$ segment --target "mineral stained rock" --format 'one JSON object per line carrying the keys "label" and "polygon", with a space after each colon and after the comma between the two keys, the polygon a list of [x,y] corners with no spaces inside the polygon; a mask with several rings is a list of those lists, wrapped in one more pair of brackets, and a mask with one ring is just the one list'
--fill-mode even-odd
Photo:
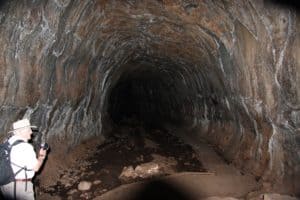
{"label": "mineral stained rock", "polygon": [[12,0],[0,2],[0,121],[1,137],[5,137],[13,121],[20,118],[27,117],[40,128],[39,140],[57,138],[65,141],[66,145],[73,145],[85,138],[101,135],[113,123],[135,116],[145,124],[159,126],[180,126],[193,133],[195,138],[204,137],[217,146],[227,160],[263,179],[274,183],[282,190],[290,192],[300,191],[300,134],[300,88],[300,22],[299,13],[294,9],[267,1],[227,1],[219,0],[211,1],[189,0],[109,0],[60,0],[48,1]]}

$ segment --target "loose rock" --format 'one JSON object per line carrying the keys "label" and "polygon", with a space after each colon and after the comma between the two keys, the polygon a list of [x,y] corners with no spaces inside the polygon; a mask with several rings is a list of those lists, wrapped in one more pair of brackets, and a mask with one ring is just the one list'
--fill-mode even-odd
{"label": "loose rock", "polygon": [[123,180],[124,181],[128,181],[128,180],[136,178],[138,176],[136,172],[135,171],[132,166],[128,166],[130,167],[124,167],[121,174],[120,173],[119,179]]}
{"label": "loose rock", "polygon": [[69,195],[72,195],[77,192],[79,191],[77,189],[73,189],[69,191],[68,192],[67,194]]}
{"label": "loose rock", "polygon": [[92,183],[95,185],[98,185],[102,183],[102,181],[100,180],[96,180]]}
{"label": "loose rock", "polygon": [[87,181],[81,181],[78,186],[78,190],[82,191],[86,191],[91,189],[92,183]]}
{"label": "loose rock", "polygon": [[138,176],[142,178],[146,178],[161,174],[159,169],[160,169],[158,164],[157,163],[149,162],[150,163],[146,163],[139,165],[135,168],[135,172]]}

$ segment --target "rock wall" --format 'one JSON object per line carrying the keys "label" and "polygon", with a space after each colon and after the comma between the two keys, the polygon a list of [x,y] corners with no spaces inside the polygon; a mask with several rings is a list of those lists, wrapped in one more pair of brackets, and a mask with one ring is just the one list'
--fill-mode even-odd
{"label": "rock wall", "polygon": [[[157,114],[159,120],[172,125],[177,124],[198,136],[204,137],[217,146],[227,160],[267,181],[275,181],[282,190],[293,192],[299,191],[300,165],[300,138],[299,134],[300,116],[300,90],[297,86],[300,82],[300,31],[300,17],[296,10],[266,1],[239,1],[155,0],[151,1],[143,0],[92,0],[88,1],[70,0],[37,1],[33,0],[11,0],[0,3],[0,104],[0,133],[5,136],[13,121],[28,116],[33,123],[40,127],[40,135],[42,140],[54,138],[64,141],[69,145],[74,145],[86,138],[103,134],[104,126],[109,127],[111,120],[122,108],[121,94],[133,86],[131,98],[140,97],[138,105],[127,101],[131,107],[136,106],[136,112],[142,109],[151,116]],[[129,87],[122,87],[123,83]]]}

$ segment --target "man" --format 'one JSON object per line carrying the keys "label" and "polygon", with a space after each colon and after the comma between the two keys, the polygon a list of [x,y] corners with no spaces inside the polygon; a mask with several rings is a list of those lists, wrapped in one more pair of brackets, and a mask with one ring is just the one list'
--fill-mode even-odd
{"label": "man", "polygon": [[36,154],[32,145],[28,142],[31,138],[32,132],[31,128],[36,128],[35,126],[31,126],[28,119],[23,119],[13,123],[13,135],[8,141],[11,145],[16,141],[22,140],[22,142],[12,147],[10,156],[11,160],[11,164],[13,171],[16,175],[15,176],[16,181],[10,183],[1,187],[2,195],[7,199],[34,200],[34,190],[32,181],[31,181],[35,174],[42,166],[47,153],[47,151],[42,148],[39,151],[38,157]]}

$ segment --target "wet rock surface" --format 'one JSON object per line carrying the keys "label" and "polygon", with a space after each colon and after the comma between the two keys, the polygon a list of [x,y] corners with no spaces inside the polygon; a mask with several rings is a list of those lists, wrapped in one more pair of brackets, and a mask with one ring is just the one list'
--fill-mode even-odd
{"label": "wet rock surface", "polygon": [[[123,184],[127,184],[142,181],[149,180],[181,172],[206,172],[195,152],[191,146],[186,144],[178,138],[166,132],[156,131],[147,134],[134,131],[132,133],[122,134],[114,134],[114,137],[108,138],[104,144],[98,146],[96,152],[91,152],[87,160],[78,160],[72,168],[62,171],[59,179],[56,184],[46,187],[38,187],[38,195],[40,199],[52,197],[50,198],[73,199],[91,199],[101,195]],[[137,135],[133,134],[140,133]]]}

